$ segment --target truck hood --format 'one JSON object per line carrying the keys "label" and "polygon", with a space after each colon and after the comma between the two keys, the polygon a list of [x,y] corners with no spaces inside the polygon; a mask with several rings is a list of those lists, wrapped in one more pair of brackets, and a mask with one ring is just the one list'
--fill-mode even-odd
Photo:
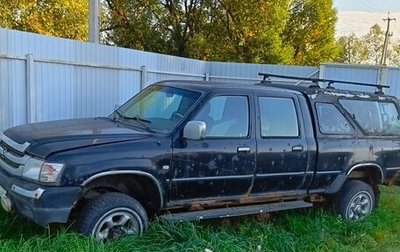
{"label": "truck hood", "polygon": [[113,121],[108,118],[89,118],[85,119],[81,119],[63,120],[46,122],[29,124],[15,127],[8,129],[4,133],[7,137],[20,144],[28,143],[31,145],[24,151],[30,154],[38,157],[45,158],[52,153],[79,148],[128,141],[143,139],[151,136],[151,134],[137,131],[126,125]]}

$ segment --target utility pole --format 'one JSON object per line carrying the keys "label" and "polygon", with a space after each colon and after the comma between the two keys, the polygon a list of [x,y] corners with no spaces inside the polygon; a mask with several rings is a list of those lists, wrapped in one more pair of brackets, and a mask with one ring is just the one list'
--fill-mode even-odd
{"label": "utility pole", "polygon": [[98,0],[88,0],[89,2],[89,40],[90,42],[98,44],[99,43],[100,35],[100,23],[99,19],[100,9],[100,1]]}
{"label": "utility pole", "polygon": [[389,38],[394,34],[390,32],[390,25],[391,21],[396,21],[396,18],[390,18],[390,13],[388,13],[388,18],[382,20],[386,22],[387,22],[387,29],[385,34],[385,38],[383,48],[382,56],[380,61],[380,65],[386,65],[387,54],[389,39]]}

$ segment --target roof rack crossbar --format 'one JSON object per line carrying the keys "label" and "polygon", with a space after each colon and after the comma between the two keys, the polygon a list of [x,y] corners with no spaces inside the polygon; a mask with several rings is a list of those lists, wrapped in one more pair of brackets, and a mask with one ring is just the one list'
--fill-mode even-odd
{"label": "roof rack crossbar", "polygon": [[259,76],[263,76],[263,81],[261,82],[265,82],[267,78],[273,77],[278,78],[286,79],[299,80],[310,81],[314,83],[315,83],[321,82],[328,83],[328,87],[335,83],[348,84],[353,85],[364,86],[375,87],[379,90],[377,91],[381,93],[383,88],[389,88],[391,87],[387,85],[375,84],[367,83],[350,81],[338,80],[326,79],[312,78],[296,76],[290,76],[273,74],[265,73],[259,73]]}

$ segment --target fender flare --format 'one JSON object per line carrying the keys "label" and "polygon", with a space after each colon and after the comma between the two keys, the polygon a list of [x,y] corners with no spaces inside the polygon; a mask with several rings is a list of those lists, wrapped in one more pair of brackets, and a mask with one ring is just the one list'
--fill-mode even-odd
{"label": "fender flare", "polygon": [[164,198],[162,192],[163,192],[162,187],[159,181],[151,174],[147,172],[140,171],[124,170],[116,170],[112,171],[108,171],[99,173],[92,176],[85,180],[81,185],[83,187],[85,186],[96,179],[108,176],[118,175],[122,175],[126,174],[131,175],[138,175],[147,177],[151,179],[156,186],[159,194],[160,202],[160,208],[162,208],[164,204]]}
{"label": "fender flare", "polygon": [[325,192],[327,194],[334,194],[340,191],[344,184],[347,180],[350,174],[354,171],[360,168],[368,167],[372,167],[378,170],[379,170],[381,176],[379,181],[377,182],[382,183],[383,183],[384,179],[384,175],[383,170],[378,164],[374,163],[361,163],[353,166],[345,173],[343,173],[337,176],[333,182],[328,186]]}

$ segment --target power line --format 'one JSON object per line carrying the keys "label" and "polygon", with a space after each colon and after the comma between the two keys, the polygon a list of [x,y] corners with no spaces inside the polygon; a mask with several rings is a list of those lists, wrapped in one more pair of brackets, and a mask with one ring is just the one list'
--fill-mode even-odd
{"label": "power line", "polygon": [[387,11],[383,10],[380,6],[376,5],[374,1],[369,0],[365,0],[368,5],[375,9],[379,12],[385,12]]}
{"label": "power line", "polygon": [[373,13],[377,12],[376,11],[376,9],[375,9],[366,3],[367,2],[361,1],[358,1],[354,2],[358,4],[356,5],[358,5],[363,9],[368,12]]}
{"label": "power line", "polygon": [[385,11],[381,9],[378,5],[374,4],[372,1],[368,0],[358,0],[351,3],[358,5],[362,10],[372,13],[380,13],[385,12]]}

